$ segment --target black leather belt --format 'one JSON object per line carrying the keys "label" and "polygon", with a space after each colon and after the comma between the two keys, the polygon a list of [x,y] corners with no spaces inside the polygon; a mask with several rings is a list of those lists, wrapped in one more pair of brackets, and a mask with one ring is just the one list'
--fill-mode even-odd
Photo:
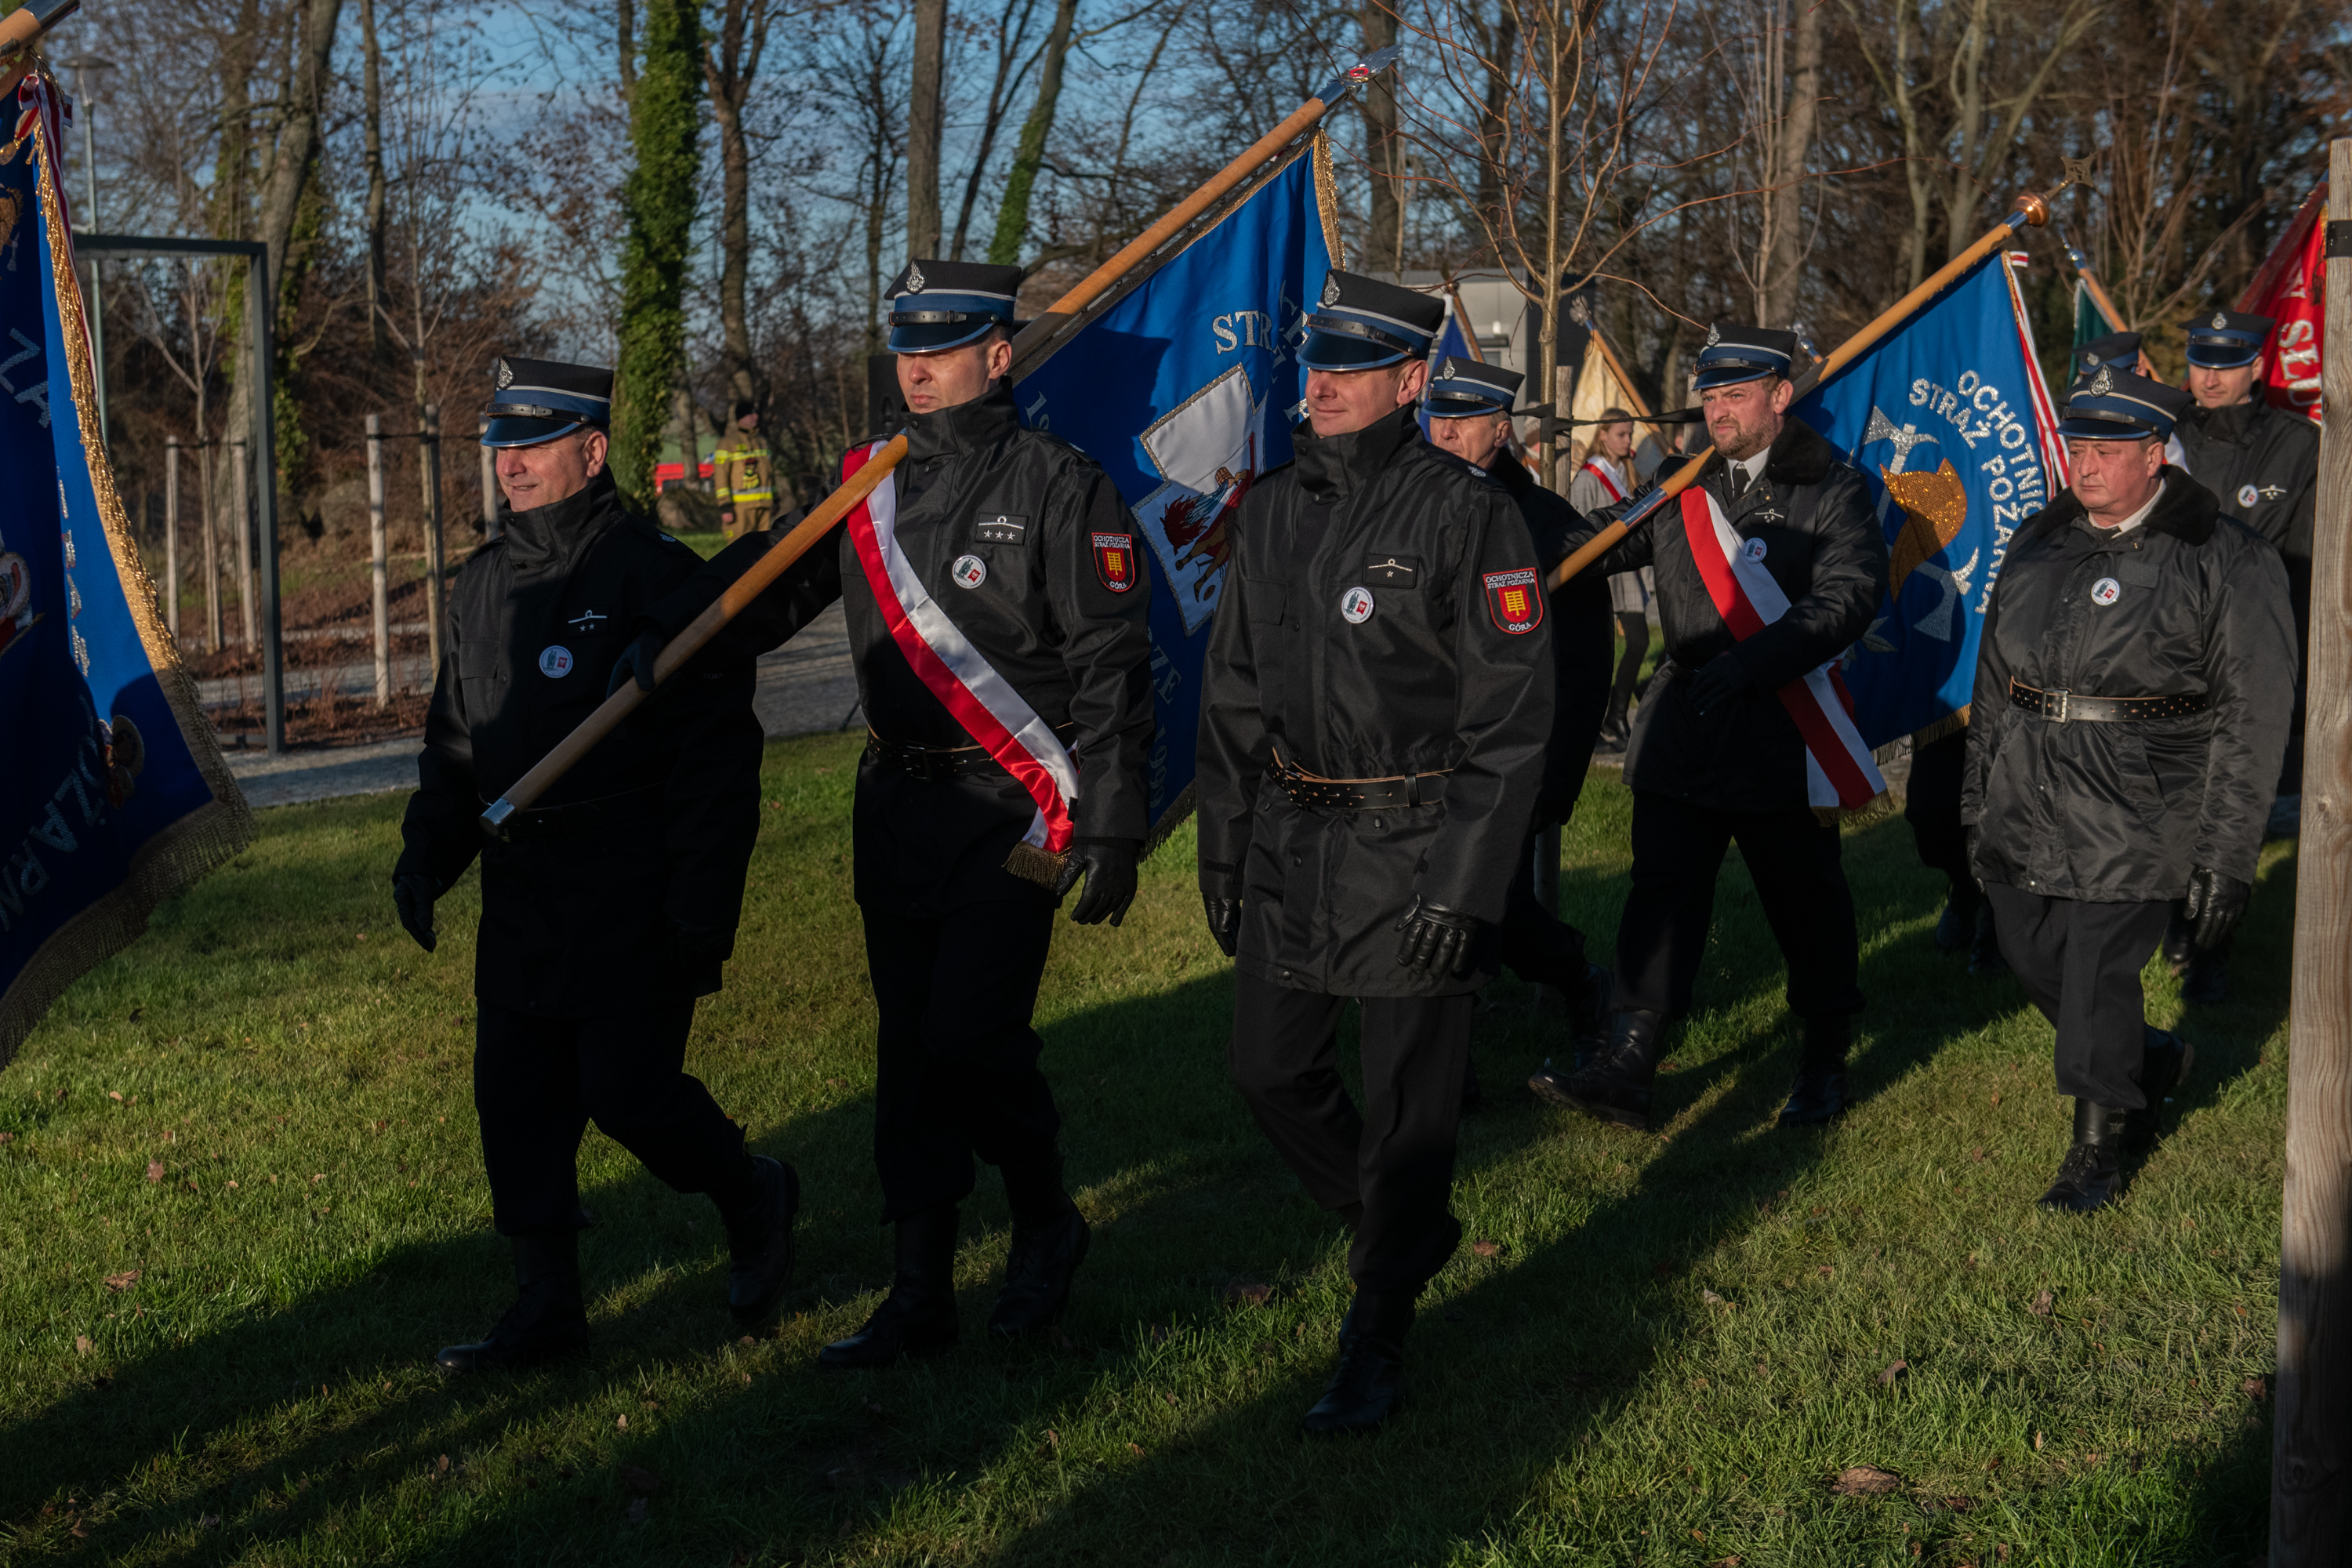
{"label": "black leather belt", "polygon": [[1434,803],[1442,798],[1444,786],[1428,781],[1443,780],[1451,770],[1389,777],[1334,779],[1313,774],[1286,763],[1277,753],[1268,774],[1297,805],[1326,809],[1349,810],[1406,808]]}
{"label": "black leather belt", "polygon": [[[983,773],[1004,771],[985,748],[977,744],[949,748],[917,746],[888,741],[869,729],[866,755],[881,764],[897,767],[925,782],[936,782]],[[1055,726],[1056,735],[1066,742],[1075,733],[1075,722]]]}
{"label": "black leather belt", "polygon": [[2115,722],[2189,716],[2205,711],[2210,705],[2210,694],[2202,692],[2161,697],[2117,698],[2093,696],[2061,689],[2043,690],[2011,679],[2008,694],[2011,705],[2047,721],[2058,723],[2079,721]]}
{"label": "black leather belt", "polygon": [[656,784],[593,799],[551,807],[537,807],[512,813],[499,825],[499,837],[501,842],[519,842],[574,837],[625,821],[649,816],[664,785]]}

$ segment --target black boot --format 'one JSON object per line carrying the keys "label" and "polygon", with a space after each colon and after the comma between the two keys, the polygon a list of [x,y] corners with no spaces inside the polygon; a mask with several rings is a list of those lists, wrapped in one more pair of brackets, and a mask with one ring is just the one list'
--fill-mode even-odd
{"label": "black boot", "polygon": [[952,1279],[958,1213],[953,1204],[943,1204],[898,1221],[895,1228],[896,1273],[890,1292],[856,1333],[822,1348],[817,1358],[820,1365],[853,1368],[887,1367],[903,1354],[918,1354],[950,1348],[960,1340]]}
{"label": "black boot", "polygon": [[1603,1121],[1637,1129],[1646,1128],[1663,1025],[1659,1015],[1637,1008],[1614,1015],[1610,1042],[1588,1064],[1564,1079],[1549,1068],[1530,1078],[1530,1088],[1540,1096]]}
{"label": "black boot", "polygon": [[1323,1395],[1302,1420],[1303,1431],[1311,1436],[1355,1435],[1373,1431],[1401,1405],[1402,1397],[1402,1364],[1403,1342],[1414,1316],[1412,1296],[1359,1291],[1340,1329],[1339,1365]]}
{"label": "black boot", "polygon": [[2119,1163],[2127,1114],[2122,1110],[2101,1106],[2086,1099],[2075,1100],[2074,1140],[2049,1190],[2039,1200],[2040,1207],[2087,1215],[2104,1206],[2114,1197],[2119,1178]]}
{"label": "black boot", "polygon": [[1788,1100],[1778,1117],[1779,1127],[1822,1126],[1839,1119],[1846,1108],[1844,1069],[1850,1044],[1850,1019],[1844,1015],[1811,1017],[1804,1020],[1804,1048],[1801,1068]]}
{"label": "black boot", "polygon": [[2192,950],[2184,969],[2179,972],[2181,979],[2180,994],[2184,1002],[2202,1005],[2217,1005],[2225,999],[2228,992],[2225,957],[2221,952],[2198,948]]}
{"label": "black boot", "polygon": [[2144,1060],[2139,1080],[2147,1103],[2144,1109],[2126,1112],[2122,1148],[2127,1153],[2137,1155],[2150,1152],[2159,1137],[2162,1109],[2167,1100],[2194,1068],[2193,1047],[2175,1035],[2144,1026]]}
{"label": "black boot", "polygon": [[1057,1155],[1048,1166],[1032,1170],[1005,1170],[1007,1194],[1013,1211],[1013,1233],[1007,1257],[1005,1280],[987,1322],[991,1334],[1009,1338],[1049,1327],[1059,1320],[1067,1305],[1074,1277],[1090,1246],[1090,1226],[1061,1184],[1061,1159]]}
{"label": "black boot", "polygon": [[729,1281],[729,1306],[737,1320],[750,1324],[764,1318],[775,1308],[790,1282],[794,1258],[793,1225],[799,1201],[799,1180],[793,1167],[765,1156],[752,1156],[754,1191],[750,1199],[732,1209],[721,1208],[732,1259]]}
{"label": "black boot", "polygon": [[2009,973],[2009,967],[2000,949],[1995,918],[1990,900],[1979,900],[1973,920],[1973,933],[1969,947],[1968,971],[1972,976],[1988,977],[1997,976]]}
{"label": "black boot", "polygon": [[1570,1009],[1570,1049],[1564,1061],[1549,1057],[1528,1082],[1538,1096],[1566,1105],[1566,1087],[1571,1076],[1586,1068],[1608,1047],[1612,1033],[1612,1016],[1608,1005],[1613,991],[1613,974],[1605,965],[1588,962],[1583,983],[1578,991],[1562,993]]}
{"label": "black boot", "polygon": [[577,1261],[577,1231],[566,1229],[517,1235],[511,1238],[520,1297],[482,1342],[445,1347],[435,1358],[440,1372],[452,1374],[521,1367],[551,1359],[585,1354],[589,1345]]}

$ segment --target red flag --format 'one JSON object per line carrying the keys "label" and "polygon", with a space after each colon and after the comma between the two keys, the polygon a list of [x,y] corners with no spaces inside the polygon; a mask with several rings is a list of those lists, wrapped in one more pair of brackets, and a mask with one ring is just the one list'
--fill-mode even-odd
{"label": "red flag", "polygon": [[2239,301],[2238,310],[2273,317],[2277,323],[2264,371],[2266,397],[2273,405],[2302,412],[2316,423],[2321,417],[2321,374],[2325,316],[2324,226],[2320,222],[2327,188],[2324,179],[2300,206],[2284,234]]}

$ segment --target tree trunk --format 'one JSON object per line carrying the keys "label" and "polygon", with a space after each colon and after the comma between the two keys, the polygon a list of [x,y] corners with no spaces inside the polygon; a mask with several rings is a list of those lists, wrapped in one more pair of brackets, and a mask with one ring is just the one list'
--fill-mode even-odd
{"label": "tree trunk", "polygon": [[1037,96],[1018,139],[988,258],[994,265],[1018,265],[1027,231],[1029,205],[1034,181],[1054,121],[1075,22],[1076,0],[1057,0],[1055,19],[1045,47]]}
{"label": "tree trunk", "polygon": [[383,150],[381,85],[381,47],[376,27],[374,0],[359,0],[363,60],[363,152],[368,183],[364,210],[367,252],[366,300],[371,358],[378,366],[389,363],[391,347],[383,316],[387,305],[384,293],[387,206],[387,188]]}
{"label": "tree trunk", "polygon": [[977,194],[985,175],[1003,121],[1025,67],[1017,74],[1014,68],[1037,0],[1009,0],[1000,24],[997,64],[978,142],[968,174],[950,252],[951,259],[964,259]]}
{"label": "tree trunk", "polygon": [[763,53],[769,14],[768,0],[724,0],[716,50],[705,48],[704,67],[713,114],[719,136],[722,203],[719,228],[721,258],[719,291],[722,338],[730,398],[761,402],[761,381],[748,324],[749,213],[749,147],[743,116]]}
{"label": "tree trunk", "polygon": [[1767,242],[1763,249],[1763,286],[1760,291],[1760,324],[1778,329],[1789,327],[1797,317],[1803,257],[1801,190],[1815,123],[1822,58],[1821,0],[1794,0],[1792,66],[1776,158],[1776,174],[1780,186],[1772,194]]}
{"label": "tree trunk", "polygon": [[914,0],[915,25],[907,163],[907,235],[909,258],[930,258],[940,256],[940,178],[943,114],[942,85],[948,0]]}
{"label": "tree trunk", "polygon": [[633,0],[616,0],[615,15],[617,62],[621,98],[625,105],[633,103],[636,77],[635,58],[635,16]]}
{"label": "tree trunk", "polygon": [[634,162],[623,187],[625,227],[611,467],[623,493],[650,510],[660,438],[684,361],[684,289],[697,195],[701,53],[698,0],[647,0],[643,60],[630,101]]}
{"label": "tree trunk", "polygon": [[1500,233],[1504,226],[1499,215],[1504,199],[1504,171],[1501,164],[1507,132],[1507,120],[1513,87],[1513,64],[1518,45],[1519,18],[1516,0],[1503,0],[1497,23],[1486,38],[1487,71],[1486,99],[1481,114],[1479,180],[1475,197],[1479,224],[1489,233]]}
{"label": "tree trunk", "polygon": [[[1360,95],[1366,127],[1366,157],[1370,177],[1370,217],[1365,249],[1367,264],[1375,268],[1402,268],[1404,205],[1402,199],[1402,144],[1397,134],[1398,114],[1391,73],[1383,72],[1366,84]],[[1360,14],[1363,35],[1362,48],[1366,56],[1396,43],[1397,14],[1380,0],[1366,0]]]}

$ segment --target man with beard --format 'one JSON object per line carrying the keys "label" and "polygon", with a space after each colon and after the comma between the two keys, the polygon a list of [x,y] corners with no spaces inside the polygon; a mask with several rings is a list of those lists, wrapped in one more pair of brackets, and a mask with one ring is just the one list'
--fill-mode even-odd
{"label": "man with beard", "polygon": [[717,991],[732,945],[756,824],[760,729],[749,711],[751,664],[710,655],[690,663],[650,711],[595,748],[535,806],[509,817],[497,842],[485,844],[477,816],[600,705],[630,620],[695,572],[696,555],[624,507],[606,465],[612,373],[594,366],[503,358],[485,433],[510,511],[502,535],[461,567],[393,888],[400,922],[428,952],[436,946],[432,907],[479,854],[483,864],[474,1089],[496,1228],[510,1241],[521,1298],[482,1342],[442,1349],[437,1364],[448,1373],[517,1366],[586,1349],[587,1331],[577,1259],[576,1146],[590,1119],[677,1191],[707,1194],[719,1208],[732,1254],[729,1305],[747,1323],[772,1310],[789,1281],[799,1183],[790,1166],[745,1152],[743,1134],[681,1065],[696,998]]}
{"label": "man with beard", "polygon": [[[1825,820],[1814,777],[1837,765],[1874,780],[1867,754],[1815,755],[1794,713],[1816,696],[1812,677],[1866,630],[1887,579],[1887,548],[1862,478],[1806,425],[1790,416],[1794,333],[1723,323],[1710,330],[1696,377],[1717,457],[1699,484],[1588,568],[1614,574],[1653,564],[1667,655],[1634,721],[1624,776],[1633,794],[1633,885],[1618,933],[1611,1040],[1574,1074],[1546,1071],[1531,1081],[1539,1093],[1602,1121],[1645,1127],[1664,1025],[1687,1013],[1709,927],[1717,870],[1736,839],[1789,971],[1787,1003],[1803,1026],[1801,1067],[1779,1121],[1784,1126],[1823,1124],[1843,1114],[1851,1016],[1862,1008],[1855,918],[1834,819]],[[1736,598],[1745,636],[1726,617],[1725,598]],[[1831,714],[1817,710],[1817,731],[1834,734]]]}
{"label": "man with beard", "polygon": [[[1198,770],[1200,885],[1211,934],[1237,963],[1230,1069],[1261,1127],[1318,1204],[1354,1225],[1348,1266],[1358,1293],[1340,1331],[1339,1367],[1303,1426],[1314,1435],[1366,1432],[1384,1420],[1401,1398],[1402,1348],[1418,1295],[1459,1245],[1460,1228],[1448,1205],[1474,993],[1495,973],[1507,892],[1525,852],[1552,726],[1552,638],[1533,541],[1508,496],[1423,441],[1416,414],[1442,306],[1428,296],[1364,277],[1330,273],[1300,349],[1308,415],[1294,461],[1260,478],[1244,501],[1203,672]],[[1363,1113],[1348,1096],[1333,1057],[1338,1021],[1351,998],[1360,999]]]}

